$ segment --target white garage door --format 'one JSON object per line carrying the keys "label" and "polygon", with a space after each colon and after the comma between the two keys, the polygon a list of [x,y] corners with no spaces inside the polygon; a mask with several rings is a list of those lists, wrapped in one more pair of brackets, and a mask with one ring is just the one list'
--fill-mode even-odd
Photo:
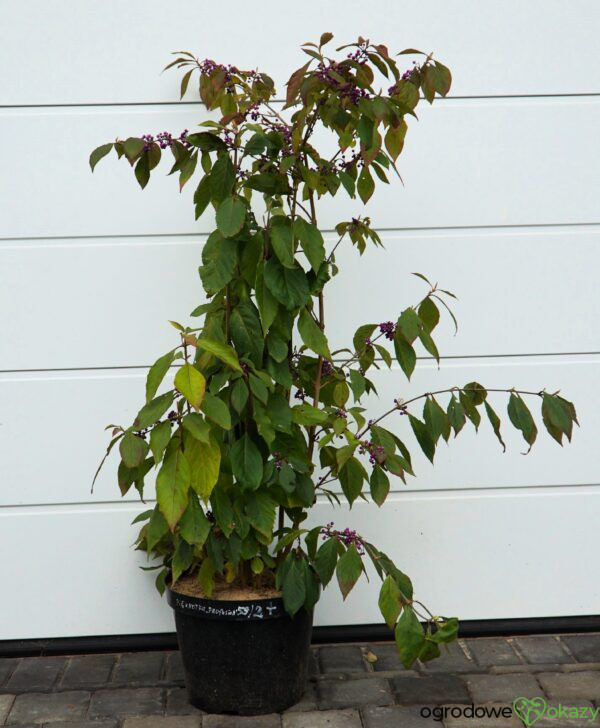
{"label": "white garage door", "polygon": [[[177,74],[158,75],[170,51],[183,48],[248,68],[257,64],[283,81],[299,64],[297,45],[331,29],[342,42],[363,34],[399,49],[409,45],[432,50],[452,68],[456,81],[450,98],[423,110],[411,130],[400,166],[406,187],[381,190],[367,209],[388,251],[369,251],[361,260],[348,252],[327,315],[337,342],[347,340],[358,323],[390,319],[422,292],[410,272],[418,269],[458,293],[459,336],[448,326],[437,337],[445,358],[439,372],[432,361],[423,358],[409,387],[400,372],[382,372],[377,379],[383,406],[396,397],[477,379],[487,386],[559,389],[577,404],[582,428],[564,451],[547,437],[524,459],[518,439],[509,436],[509,452],[503,455],[489,430],[460,440],[438,454],[435,468],[417,457],[417,479],[397,488],[381,512],[359,505],[333,515],[338,525],[355,527],[393,554],[437,612],[475,619],[582,615],[600,613],[600,585],[590,574],[590,556],[598,552],[600,503],[597,386],[600,373],[597,274],[600,257],[600,75],[595,34],[600,12],[594,0],[521,0],[406,3],[375,1],[366,18],[364,2],[307,0],[295,8],[264,0],[259,14],[249,3],[233,0],[221,15],[205,2],[142,0],[5,1],[0,29],[0,208],[0,308],[2,339],[0,362],[0,548],[4,586],[12,592],[0,605],[0,639],[172,631],[170,611],[154,592],[151,575],[136,569],[140,557],[128,548],[135,534],[129,523],[141,507],[132,496],[120,501],[111,468],[105,469],[92,496],[89,481],[105,442],[103,425],[133,418],[142,392],[145,369],[173,340],[166,318],[185,319],[202,294],[196,272],[206,223],[194,224],[188,192],[178,197],[172,180],[155,177],[143,194],[122,165],[106,161],[92,177],[86,160],[92,148],[117,136],[193,127],[204,113],[192,100],[177,104]],[[333,590],[318,606],[317,625],[380,623],[373,586],[360,584],[343,607]],[[358,203],[339,199],[324,210],[324,228],[362,212]],[[367,294],[363,304],[349,291],[359,280]],[[331,520],[328,504],[316,508],[319,521]]]}

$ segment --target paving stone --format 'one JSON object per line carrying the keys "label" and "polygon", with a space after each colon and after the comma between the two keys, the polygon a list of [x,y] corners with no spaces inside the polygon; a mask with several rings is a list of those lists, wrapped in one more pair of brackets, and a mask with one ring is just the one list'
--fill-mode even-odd
{"label": "paving stone", "polygon": [[3,684],[18,665],[19,661],[18,659],[10,658],[0,658],[0,686],[4,685]]}
{"label": "paving stone", "polygon": [[579,662],[600,662],[600,634],[580,634],[578,635],[563,635],[560,639],[568,648]]}
{"label": "paving stone", "polygon": [[14,695],[4,694],[6,695],[0,695],[0,725],[3,725],[6,718],[7,717],[14,700]]}
{"label": "paving stone", "polygon": [[563,663],[574,662],[573,658],[570,656],[556,637],[543,635],[545,636],[537,636],[519,637],[514,640],[518,649],[528,662],[533,664],[554,663]]}
{"label": "paving stone", "polygon": [[286,714],[282,717],[282,728],[362,728],[362,725],[359,713],[355,710],[329,710],[327,711],[314,711],[297,714],[292,713]]}
{"label": "paving stone", "polygon": [[[438,715],[443,716],[443,724],[445,728],[490,728],[523,728],[523,723],[514,712],[512,704],[504,703],[490,703],[484,706],[479,705],[459,706],[445,705],[440,707]],[[563,728],[556,725],[552,728]]]}
{"label": "paving stone", "polygon": [[[364,728],[438,728],[442,724],[432,718],[432,711],[436,706],[400,706],[389,707],[367,706],[361,710]],[[430,710],[430,712],[425,714],[426,718],[420,712]]]}
{"label": "paving stone", "polygon": [[122,717],[142,715],[154,715],[163,713],[162,689],[157,688],[140,688],[136,689],[125,689],[103,690],[98,691],[92,695],[88,716],[91,719],[110,717]]}
{"label": "paving stone", "polygon": [[319,652],[321,671],[324,674],[339,673],[348,673],[365,672],[367,668],[361,649],[357,646],[351,645],[322,647]]}
{"label": "paving stone", "polygon": [[520,658],[507,640],[499,638],[480,638],[476,639],[464,640],[465,644],[477,663],[482,667],[488,667],[493,665],[514,664],[518,664],[522,662]]}
{"label": "paving stone", "polygon": [[[591,702],[583,700],[579,700],[575,702],[571,701],[547,701],[542,715],[538,718],[533,715],[535,722],[535,728],[580,728],[583,726],[595,728],[600,725],[600,718]],[[570,714],[569,709],[577,709],[574,716]],[[585,710],[584,717],[579,717],[581,710]]]}
{"label": "paving stone", "polygon": [[395,644],[370,644],[367,649],[377,657],[377,661],[372,663],[373,669],[377,672],[405,672],[406,670],[400,661]]}
{"label": "paving stone", "polygon": [[36,724],[60,721],[75,721],[83,718],[89,702],[90,694],[85,691],[67,691],[55,693],[30,693],[17,696],[15,700],[7,721],[7,725],[32,723]]}
{"label": "paving stone", "polygon": [[[59,722],[45,723],[42,728],[118,728],[119,724],[119,720],[115,718],[116,719],[106,719],[98,721],[89,721]],[[28,728],[25,726],[19,725],[12,728]],[[40,728],[39,724],[34,727],[36,728]]]}
{"label": "paving stone", "polygon": [[66,663],[66,658],[62,657],[28,657],[22,659],[5,686],[8,690],[16,692],[34,692],[48,690],[53,686],[58,676],[63,669]]}
{"label": "paving stone", "polygon": [[204,712],[191,705],[188,700],[187,690],[184,688],[173,688],[167,691],[166,704],[166,715],[199,715]]}
{"label": "paving stone", "polygon": [[165,677],[166,681],[173,683],[182,683],[186,677],[180,651],[170,653],[166,655],[166,664]]}
{"label": "paving stone", "polygon": [[115,656],[111,655],[97,654],[99,655],[81,655],[71,657],[68,663],[60,683],[62,687],[73,688],[94,685],[102,685],[108,682],[110,674],[115,662]]}
{"label": "paving stone", "polygon": [[154,685],[161,679],[165,656],[164,652],[140,652],[138,653],[129,653],[121,655],[114,670],[111,685],[135,686],[138,685]]}
{"label": "paving stone", "polygon": [[311,649],[310,654],[309,660],[308,671],[309,679],[313,679],[317,677],[320,673],[318,658],[318,651],[315,649]]}
{"label": "paving stone", "polygon": [[600,672],[590,671],[579,671],[581,672],[559,673],[538,673],[537,677],[549,698],[564,699],[578,698],[594,700],[600,696]]}
{"label": "paving stone", "polygon": [[201,720],[200,716],[180,716],[174,717],[145,716],[143,717],[127,718],[123,723],[123,728],[200,728],[201,724]]}
{"label": "paving stone", "polygon": [[386,680],[379,678],[363,678],[339,681],[334,680],[322,681],[317,684],[317,696],[320,710],[342,708],[356,708],[366,705],[389,705],[393,703],[393,698]]}
{"label": "paving stone", "polygon": [[281,724],[280,715],[274,714],[251,716],[213,715],[205,715],[202,720],[202,728],[280,728]]}
{"label": "paving stone", "polygon": [[398,703],[403,704],[418,704],[425,705],[430,704],[470,702],[470,697],[464,682],[459,676],[440,674],[423,677],[416,677],[395,676],[390,681]]}
{"label": "paving stone", "polygon": [[467,684],[475,704],[480,704],[488,702],[501,703],[512,702],[518,697],[532,698],[542,695],[542,690],[536,679],[530,674],[482,675],[475,674],[466,676]]}
{"label": "paving stone", "polygon": [[448,646],[447,650],[442,647],[440,657],[426,663],[421,664],[422,670],[426,672],[469,673],[476,672],[481,667],[465,654],[465,653],[458,642],[454,642]]}
{"label": "paving stone", "polygon": [[313,711],[317,709],[316,686],[312,683],[308,683],[304,694],[299,702],[287,709],[286,713],[291,712]]}
{"label": "paving stone", "polygon": [[[561,665],[557,663],[549,664],[534,664],[524,663],[517,665],[506,665],[492,666],[487,670],[491,674],[529,673],[544,672],[556,672],[569,665]],[[578,663],[571,663],[574,666]]]}

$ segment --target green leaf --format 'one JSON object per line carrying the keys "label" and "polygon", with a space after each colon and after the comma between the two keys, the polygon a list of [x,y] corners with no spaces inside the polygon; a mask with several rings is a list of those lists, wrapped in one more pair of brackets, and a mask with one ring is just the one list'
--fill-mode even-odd
{"label": "green leaf", "polygon": [[360,576],[363,570],[362,560],[356,549],[355,544],[350,544],[344,554],[339,558],[336,568],[336,574],[339,585],[344,601]]}
{"label": "green leaf", "polygon": [[463,428],[465,424],[466,420],[464,409],[462,405],[453,394],[449,402],[447,409],[447,413],[450,424],[454,431],[456,437]]}
{"label": "green leaf", "polygon": [[306,586],[304,576],[304,571],[301,560],[292,558],[291,563],[283,580],[282,589],[282,594],[285,610],[291,617],[303,606],[306,596]]}
{"label": "green leaf", "polygon": [[149,447],[146,441],[130,432],[126,432],[121,441],[119,446],[119,450],[123,463],[129,468],[134,468],[140,465],[144,460],[148,451]]}
{"label": "green leaf", "polygon": [[235,272],[237,263],[237,247],[235,241],[223,237],[219,231],[214,231],[208,238],[202,250],[202,260],[204,265],[200,267],[199,272],[204,288],[209,295],[217,293],[231,281]]}
{"label": "green leaf", "polygon": [[144,189],[148,183],[150,178],[150,165],[148,153],[143,153],[136,164],[134,172],[136,178],[141,188]]}
{"label": "green leaf", "polygon": [[326,412],[306,403],[305,404],[297,405],[292,408],[292,419],[297,424],[305,426],[311,426],[325,423],[328,420],[329,416]]}
{"label": "green leaf", "polygon": [[358,193],[363,203],[366,204],[374,192],[375,184],[373,179],[367,166],[363,166],[362,170],[358,179],[357,188]]}
{"label": "green leaf", "polygon": [[271,224],[270,237],[272,247],[281,264],[287,268],[294,268],[296,264],[294,258],[293,235],[291,221],[286,217],[274,217]]}
{"label": "green leaf", "polygon": [[430,297],[426,297],[419,306],[418,311],[419,318],[420,318],[427,333],[431,333],[439,322],[440,316],[438,308],[433,302]]}
{"label": "green leaf", "polygon": [[487,396],[487,390],[482,385],[474,381],[466,384],[463,389],[464,396],[470,401],[473,406],[477,406],[483,403]]}
{"label": "green leaf", "polygon": [[349,374],[350,384],[355,401],[359,400],[366,390],[366,380],[364,376],[358,371],[350,368]]}
{"label": "green leaf", "polygon": [[421,326],[421,321],[415,309],[411,307],[404,310],[401,314],[398,320],[397,325],[405,339],[411,344],[415,341],[419,333]]}
{"label": "green leaf", "polygon": [[219,157],[213,166],[210,175],[212,198],[217,201],[223,201],[227,197],[231,195],[232,190],[235,180],[235,169],[230,157],[226,154]]}
{"label": "green leaf", "polygon": [[380,507],[385,501],[390,489],[390,485],[388,477],[381,467],[375,466],[370,477],[370,489],[371,495],[375,503]]}
{"label": "green leaf", "polygon": [[438,363],[439,363],[440,358],[438,350],[434,342],[429,333],[425,330],[421,329],[418,336],[422,344],[428,353],[435,358]]}
{"label": "green leaf", "polygon": [[123,150],[126,157],[130,163],[133,163],[143,151],[145,143],[141,138],[133,137],[128,137],[123,144]]}
{"label": "green leaf", "polygon": [[150,447],[156,464],[158,464],[162,459],[164,452],[171,437],[171,423],[168,421],[164,421],[153,428],[150,434]]}
{"label": "green leaf", "polygon": [[205,394],[206,382],[205,378],[191,363],[185,363],[177,372],[174,380],[175,386],[180,393],[184,396],[191,406],[197,410],[200,408]]}
{"label": "green leaf", "polygon": [[552,437],[562,444],[562,435],[565,434],[569,442],[571,442],[573,422],[571,416],[571,412],[567,402],[558,396],[549,394],[544,392],[542,402],[542,417],[547,430]]}
{"label": "green leaf", "polygon": [[426,399],[423,411],[423,419],[434,444],[437,444],[439,438],[441,435],[447,443],[451,433],[451,426],[447,415],[432,395]]}
{"label": "green leaf", "polygon": [[338,558],[338,553],[337,542],[334,538],[330,538],[323,543],[318,549],[315,560],[314,567],[323,585],[326,586],[330,581],[335,571]]}
{"label": "green leaf", "polygon": [[240,378],[234,382],[231,392],[231,404],[238,413],[242,412],[247,402],[249,395],[248,387],[244,379]]}
{"label": "green leaf", "polygon": [[190,485],[206,505],[219,478],[221,458],[221,450],[215,438],[211,436],[207,444],[193,437],[185,439],[185,454],[190,466],[191,476]]}
{"label": "green leaf", "polygon": [[458,636],[459,622],[457,618],[449,618],[442,623],[437,625],[436,631],[431,635],[430,639],[431,639],[438,643],[449,643],[455,640]]}
{"label": "green leaf", "polygon": [[386,623],[389,628],[393,629],[400,614],[403,602],[402,594],[392,576],[388,575],[384,581],[381,587],[379,596],[378,605]]}
{"label": "green leaf", "polygon": [[216,219],[217,227],[224,237],[229,238],[233,237],[240,232],[244,224],[246,212],[246,206],[242,198],[238,196],[230,196],[221,202],[216,213]]}
{"label": "green leaf", "polygon": [[238,354],[242,356],[248,355],[257,367],[261,365],[264,346],[264,342],[263,333],[257,308],[251,303],[246,302],[242,302],[233,308],[230,317],[230,329],[232,340]]}
{"label": "green leaf", "polygon": [[403,609],[395,629],[395,639],[397,648],[401,661],[405,668],[409,668],[418,657],[425,643],[425,636],[421,625],[413,610],[409,606],[405,606]]}
{"label": "green leaf", "polygon": [[197,163],[197,153],[192,153],[181,165],[180,169],[179,182],[179,187],[181,191],[185,185],[193,175],[195,171]]}
{"label": "green leaf", "polygon": [[231,448],[230,455],[232,471],[235,478],[240,484],[253,490],[257,489],[260,485],[263,475],[263,461],[260,452],[248,434],[244,434],[241,438],[236,441]]}
{"label": "green leaf", "polygon": [[330,353],[326,336],[314,320],[312,316],[305,307],[300,312],[297,325],[301,337],[304,344],[310,349],[321,356],[327,359],[331,359],[331,353]]}
{"label": "green leaf", "polygon": [[183,428],[194,438],[205,444],[209,444],[210,432],[210,425],[199,413],[193,412],[189,412],[182,420]]}
{"label": "green leaf", "polygon": [[148,551],[152,551],[159,542],[169,531],[169,527],[164,517],[157,506],[156,506],[152,513],[146,533],[146,538]]}
{"label": "green leaf", "polygon": [[411,344],[407,341],[399,327],[397,327],[394,336],[394,347],[397,361],[408,379],[410,379],[416,364],[416,354]]}
{"label": "green leaf", "polygon": [[224,429],[227,430],[231,429],[231,416],[227,406],[219,397],[206,393],[201,408],[203,413],[211,420]]}
{"label": "green leaf", "polygon": [[197,340],[197,348],[210,353],[233,369],[240,372],[242,371],[237,355],[234,349],[227,344],[212,338],[202,335]]}
{"label": "green leaf", "polygon": [[246,506],[246,512],[248,520],[253,527],[267,538],[272,540],[272,535],[276,512],[277,504],[265,492],[259,491],[250,496]]}
{"label": "green leaf", "polygon": [[215,567],[210,557],[208,557],[203,560],[198,573],[198,581],[201,587],[203,593],[208,599],[212,596],[214,585],[214,579]]}
{"label": "green leaf", "polygon": [[193,200],[195,207],[195,219],[197,220],[201,216],[208,206],[211,200],[211,196],[210,175],[205,175],[198,184],[194,194]]}
{"label": "green leaf", "polygon": [[302,248],[314,272],[317,273],[321,265],[325,259],[325,250],[323,236],[317,227],[303,218],[299,217],[294,220],[294,234],[299,240]]}
{"label": "green leaf", "polygon": [[189,464],[181,449],[176,449],[167,456],[157,476],[156,483],[156,493],[158,505],[172,532],[188,505],[188,492],[191,480],[191,472]]}
{"label": "green leaf", "polygon": [[430,435],[427,426],[417,418],[409,414],[410,423],[416,438],[422,450],[431,463],[433,463],[435,448],[435,444]]}
{"label": "green leaf", "polygon": [[210,522],[204,513],[195,495],[190,494],[189,504],[179,522],[179,534],[192,546],[203,547],[210,532]]}
{"label": "green leaf", "polygon": [[113,143],[110,143],[99,146],[90,154],[89,162],[92,172],[99,161],[104,157],[111,151],[113,147]]}
{"label": "green leaf", "polygon": [[292,423],[292,411],[288,401],[282,394],[274,393],[269,395],[267,407],[267,413],[272,424],[276,429],[282,432],[290,432]]}
{"label": "green leaf", "polygon": [[258,265],[257,270],[255,289],[256,302],[259,312],[263,330],[266,334],[270,328],[277,315],[278,307],[277,301],[269,289],[265,284],[264,279],[264,262],[261,260]]}
{"label": "green leaf", "polygon": [[502,445],[503,451],[506,451],[506,447],[504,442],[501,436],[500,429],[501,422],[498,416],[491,406],[486,401],[484,406],[489,420],[493,428],[495,434],[501,445]]}
{"label": "green leaf", "polygon": [[537,438],[537,428],[529,410],[520,396],[511,392],[507,409],[510,420],[516,429],[520,430],[525,440],[529,445],[528,453]]}
{"label": "green leaf", "polygon": [[146,380],[146,402],[150,402],[154,397],[158,389],[170,367],[173,362],[175,355],[175,350],[172,350],[158,359],[150,368]]}
{"label": "green leaf", "polygon": [[211,493],[211,507],[217,524],[221,529],[228,539],[235,527],[235,517],[229,497],[223,488],[218,487]]}
{"label": "green leaf", "polygon": [[310,291],[307,279],[303,270],[298,265],[294,268],[284,268],[275,258],[270,258],[265,264],[263,273],[265,286],[277,301],[283,305],[286,309],[291,310],[298,308],[304,305],[310,296]]}
{"label": "green leaf", "polygon": [[384,140],[386,148],[391,157],[395,162],[402,150],[407,129],[406,121],[401,120],[397,127],[390,125],[385,136]]}
{"label": "green leaf", "polygon": [[172,391],[157,397],[146,404],[138,413],[134,421],[133,426],[136,430],[142,430],[152,425],[159,420],[172,404],[174,395]]}
{"label": "green leaf", "polygon": [[174,552],[171,564],[172,574],[172,584],[176,583],[180,576],[189,569],[193,561],[194,555],[192,547],[184,539],[177,539],[177,545]]}
{"label": "green leaf", "polygon": [[344,494],[350,505],[358,498],[362,491],[363,481],[368,479],[367,474],[362,464],[355,458],[353,457],[348,459],[338,473],[338,478]]}

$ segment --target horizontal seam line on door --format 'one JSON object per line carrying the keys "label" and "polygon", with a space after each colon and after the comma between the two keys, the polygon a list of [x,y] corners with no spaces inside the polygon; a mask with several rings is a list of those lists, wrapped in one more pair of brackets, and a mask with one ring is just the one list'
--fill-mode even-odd
{"label": "horizontal seam line on door", "polygon": [[[579,228],[600,226],[600,221],[596,222],[536,223],[493,224],[485,225],[462,225],[424,226],[397,228],[377,227],[377,231],[381,233],[400,233],[424,231],[441,231],[515,229],[522,228],[526,229],[545,228],[564,228],[575,227]],[[163,237],[167,238],[182,237],[206,237],[211,233],[198,231],[199,232],[173,233],[135,233],[87,235],[38,236],[6,237],[0,236],[0,242],[16,242],[25,240],[30,241],[115,239],[122,238],[154,238]],[[334,229],[322,229],[321,232],[325,234],[335,233]]]}
{"label": "horizontal seam line on door", "polygon": [[[496,359],[510,359],[544,357],[554,358],[559,357],[588,356],[600,356],[600,351],[581,351],[579,352],[558,352],[536,353],[494,354],[451,355],[440,357],[442,363],[447,360]],[[0,369],[0,374],[19,374],[65,372],[104,371],[137,370],[147,370],[152,364],[142,364],[140,365],[127,365],[105,366],[49,368],[25,369]],[[436,360],[432,357],[417,356],[417,360],[432,362]],[[384,363],[383,359],[377,357],[374,361]],[[334,358],[333,362],[340,361]],[[177,366],[172,364],[173,368]]]}
{"label": "horizontal seam line on door", "polygon": [[[122,107],[153,106],[205,106],[203,102],[187,100],[183,101],[175,100],[171,101],[132,101],[92,102],[82,102],[7,104],[0,104],[0,109],[73,108]],[[513,99],[575,98],[588,97],[594,98],[600,96],[600,92],[560,92],[541,94],[491,94],[457,95],[436,98],[436,102],[459,100],[474,100]],[[285,104],[285,99],[272,99],[270,103]]]}
{"label": "horizontal seam line on door", "polygon": [[[487,487],[475,486],[471,488],[465,487],[457,488],[423,489],[404,487],[397,490],[390,490],[389,495],[410,493],[427,494],[446,493],[471,494],[475,491],[480,494],[497,493],[498,491],[507,492],[537,490],[544,488],[552,489],[563,488],[571,488],[582,489],[600,486],[600,483],[568,484],[544,484],[509,486],[497,486]],[[0,504],[0,511],[21,508],[25,509],[36,508],[58,508],[70,506],[96,506],[117,505],[122,506],[131,505],[150,506],[156,504],[156,499],[148,499],[144,502],[137,500],[120,500],[44,503],[20,504]],[[318,494],[318,498],[326,498],[325,494]],[[340,490],[336,495],[344,496]]]}

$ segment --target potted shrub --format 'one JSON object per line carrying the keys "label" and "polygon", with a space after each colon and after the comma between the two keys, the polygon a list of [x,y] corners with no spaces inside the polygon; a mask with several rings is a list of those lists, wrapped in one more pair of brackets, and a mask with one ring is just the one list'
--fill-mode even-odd
{"label": "potted shrub", "polygon": [[[433,659],[457,634],[457,619],[435,616],[414,598],[411,580],[365,536],[330,524],[305,526],[308,513],[320,494],[335,502],[368,498],[382,507],[393,479],[413,476],[409,441],[412,437],[432,462],[437,444],[459,434],[467,422],[477,429],[484,415],[503,447],[499,418],[488,400],[488,390],[476,382],[389,403],[382,413],[367,414],[360,401],[374,390],[371,371],[397,363],[406,377],[412,376],[418,351],[440,360],[433,334],[441,314],[448,312],[451,294],[424,280],[424,297],[385,322],[361,324],[347,348],[332,351],[327,338],[324,290],[337,271],[336,253],[340,245],[352,244],[361,255],[368,244],[381,245],[367,217],[337,223],[335,240],[326,244],[319,228],[318,207],[322,197],[348,195],[367,204],[378,183],[389,184],[404,143],[407,116],[413,116],[422,96],[429,102],[450,91],[451,72],[432,56],[406,50],[420,59],[404,71],[386,48],[363,39],[338,49],[337,61],[324,53],[333,35],[325,32],[318,43],[305,43],[306,63],[289,77],[285,104],[275,104],[275,86],[269,76],[180,53],[170,65],[186,70],[181,82],[182,97],[192,78],[199,82],[200,98],[216,118],[200,123],[197,131],[131,137],[98,147],[90,157],[91,168],[112,150],[129,162],[142,189],[167,151],[181,188],[195,176],[195,217],[216,215],[215,228],[204,244],[199,272],[207,299],[190,314],[200,320],[193,328],[174,322],[178,341],[148,370],[145,401],[132,425],[114,428],[107,453],[119,446],[118,484],[123,495],[134,485],[142,497],[145,477],[156,469],[156,505],[134,520],[143,524],[136,543],[158,566],[157,587],[174,609],[191,703],[210,712],[258,713],[284,710],[300,698],[305,686],[313,610],[321,591],[335,576],[345,599],[369,562],[382,581],[378,599],[382,614],[394,634],[402,664]],[[507,390],[508,397],[508,419],[532,447],[538,431],[524,399],[530,394],[540,402],[542,423],[554,440],[571,439],[576,409],[557,393]],[[402,414],[402,438],[386,427],[388,417]]]}

